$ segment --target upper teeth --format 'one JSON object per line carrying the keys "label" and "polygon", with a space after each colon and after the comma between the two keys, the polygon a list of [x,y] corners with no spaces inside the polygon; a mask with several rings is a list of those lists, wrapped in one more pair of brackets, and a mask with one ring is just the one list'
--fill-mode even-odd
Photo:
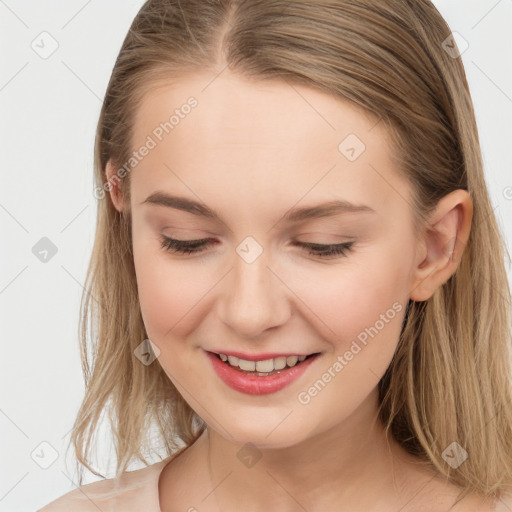
{"label": "upper teeth", "polygon": [[293,367],[299,362],[304,361],[307,356],[303,355],[299,356],[290,356],[286,357],[284,356],[271,359],[256,361],[252,361],[241,359],[235,356],[220,354],[219,355],[222,361],[228,361],[231,366],[236,366],[245,371],[255,371],[264,373],[282,369],[286,366]]}

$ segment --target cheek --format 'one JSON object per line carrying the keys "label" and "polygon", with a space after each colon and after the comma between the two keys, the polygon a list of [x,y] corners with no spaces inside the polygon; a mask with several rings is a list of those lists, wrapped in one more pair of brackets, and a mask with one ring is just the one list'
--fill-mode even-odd
{"label": "cheek", "polygon": [[332,425],[355,410],[375,387],[389,366],[396,349],[408,300],[407,281],[402,267],[398,261],[384,271],[382,262],[372,265],[368,260],[365,264],[351,265],[342,271],[327,273],[321,278],[302,280],[301,291],[304,301],[314,314],[309,316],[309,320],[328,344],[325,364],[310,378],[297,397],[300,404],[306,404],[311,415],[322,412],[328,404],[344,404],[329,417],[328,424]]}
{"label": "cheek", "polygon": [[211,276],[200,268],[205,267],[192,262],[188,264],[170,261],[170,256],[154,242],[142,244],[134,241],[134,261],[141,312],[148,336],[158,345],[177,336],[183,336],[193,323],[197,321],[197,316],[201,310],[201,299],[211,287]]}
{"label": "cheek", "polygon": [[295,290],[311,312],[308,316],[311,323],[317,326],[317,330],[332,346],[337,355],[349,349],[354,340],[358,340],[362,346],[371,340],[379,340],[377,343],[391,345],[391,350],[396,346],[406,305],[408,300],[408,282],[404,254],[400,260],[391,247],[386,258],[383,251],[374,251],[381,256],[359,257],[356,263],[355,258],[349,263],[337,266],[303,274]]}

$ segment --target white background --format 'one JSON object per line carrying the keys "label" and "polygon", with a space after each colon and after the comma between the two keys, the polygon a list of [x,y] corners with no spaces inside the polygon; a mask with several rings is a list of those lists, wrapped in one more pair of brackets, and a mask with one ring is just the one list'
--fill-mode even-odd
{"label": "white background", "polygon": [[[0,474],[0,512],[31,512],[76,487],[72,450],[66,451],[70,431],[84,391],[79,358],[77,329],[80,297],[93,241],[96,203],[92,193],[93,140],[103,95],[122,41],[133,18],[142,4],[142,0],[92,0],[44,1],[0,0],[0,40],[2,48],[0,74],[0,126],[1,155],[0,220],[2,256],[0,270],[1,357],[0,420],[1,465]],[[459,32],[470,45],[463,57],[476,111],[484,158],[486,177],[495,211],[510,248],[512,239],[512,36],[512,0],[436,0],[436,4],[454,32]],[[48,59],[42,59],[30,45],[44,30],[58,42],[58,48]],[[32,254],[32,247],[43,237],[48,237],[59,251],[45,264]],[[41,442],[49,443],[59,456],[48,469],[41,468],[30,455],[35,451],[43,461],[51,457],[52,449]],[[93,475],[86,482],[97,480]]]}

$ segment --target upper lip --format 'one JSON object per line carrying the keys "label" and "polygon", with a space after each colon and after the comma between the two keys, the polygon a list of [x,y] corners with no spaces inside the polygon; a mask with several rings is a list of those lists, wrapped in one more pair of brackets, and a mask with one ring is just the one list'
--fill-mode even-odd
{"label": "upper lip", "polygon": [[267,353],[250,354],[237,351],[213,350],[212,349],[211,353],[217,354],[223,354],[227,356],[234,356],[239,358],[250,361],[258,361],[278,358],[279,357],[302,356],[307,356],[318,353],[317,352],[301,353],[295,352]]}

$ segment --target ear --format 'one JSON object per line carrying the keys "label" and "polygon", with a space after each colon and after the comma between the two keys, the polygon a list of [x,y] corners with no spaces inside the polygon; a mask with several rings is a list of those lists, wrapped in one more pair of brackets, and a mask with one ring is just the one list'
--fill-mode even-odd
{"label": "ear", "polygon": [[418,244],[416,261],[411,284],[410,298],[415,301],[424,301],[430,298],[438,287],[447,281],[456,271],[469,238],[473,213],[473,206],[471,198],[466,190],[458,189],[440,199],[436,208],[429,218],[429,222]]}
{"label": "ear", "polygon": [[121,179],[117,174],[117,168],[114,164],[110,158],[106,165],[106,176],[107,182],[105,187],[107,191],[109,191],[112,202],[115,208],[120,212],[122,212],[124,208],[124,204],[123,197],[119,184]]}

